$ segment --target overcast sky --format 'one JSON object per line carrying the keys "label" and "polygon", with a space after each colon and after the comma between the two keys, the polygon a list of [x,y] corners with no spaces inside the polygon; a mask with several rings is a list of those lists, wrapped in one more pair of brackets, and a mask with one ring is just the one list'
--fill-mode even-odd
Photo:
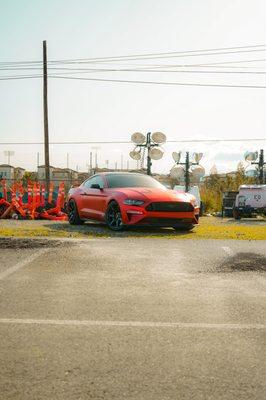
{"label": "overcast sky", "polygon": [[[40,61],[42,57],[42,40],[47,39],[49,60],[101,57],[208,49],[266,44],[266,0],[74,0],[0,0],[0,62],[25,61]],[[72,140],[129,140],[132,132],[163,131],[171,140],[266,138],[266,89],[158,85],[57,79],[49,78],[49,124],[51,141]],[[43,141],[42,95],[42,79],[0,81],[0,142]],[[253,85],[266,86],[266,74],[232,74],[168,72],[97,72],[93,71],[78,76],[94,78],[208,84]],[[265,147],[265,142],[243,142],[238,143],[202,144],[195,143],[169,144],[164,145],[165,155],[162,160],[154,162],[153,170],[167,172],[173,164],[170,153],[175,150],[204,151],[202,162],[207,171],[215,162],[220,172],[235,169],[244,152],[249,149],[254,150]],[[177,57],[94,64],[92,68],[141,68],[145,65],[180,65],[266,59],[266,49],[257,47],[258,52]],[[75,146],[53,146],[51,148],[51,164],[61,167],[66,166],[66,154],[69,153],[70,167],[85,170],[91,149],[91,145]],[[40,162],[43,162],[42,146],[28,146],[0,145],[0,163],[7,162],[3,150],[15,150],[11,163],[28,169],[36,169],[36,153],[40,151]],[[99,164],[103,165],[106,159],[111,167],[124,156],[125,166],[131,146],[117,145],[101,145],[99,151]],[[228,68],[213,67],[212,71],[266,71],[266,60],[243,63],[228,64]],[[10,71],[1,69],[1,77],[19,74],[35,74],[40,71]],[[204,70],[196,67],[190,69]]]}

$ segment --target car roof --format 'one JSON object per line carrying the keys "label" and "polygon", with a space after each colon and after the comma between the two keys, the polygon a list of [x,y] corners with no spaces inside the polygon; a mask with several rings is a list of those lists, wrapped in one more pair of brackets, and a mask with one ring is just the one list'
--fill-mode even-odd
{"label": "car roof", "polygon": [[102,175],[129,175],[127,174],[134,175],[142,175],[149,176],[141,172],[129,172],[131,171],[125,172],[121,172],[123,171],[119,172],[119,171],[115,172],[109,171],[111,172],[105,171],[107,172],[97,172],[93,175],[91,176]]}

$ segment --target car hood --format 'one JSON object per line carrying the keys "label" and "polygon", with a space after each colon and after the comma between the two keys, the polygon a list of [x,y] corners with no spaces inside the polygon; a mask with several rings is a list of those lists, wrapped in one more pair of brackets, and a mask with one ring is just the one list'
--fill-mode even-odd
{"label": "car hood", "polygon": [[124,194],[127,198],[148,201],[173,201],[186,202],[190,202],[193,196],[185,193],[173,191],[173,190],[154,188],[118,188],[117,191]]}

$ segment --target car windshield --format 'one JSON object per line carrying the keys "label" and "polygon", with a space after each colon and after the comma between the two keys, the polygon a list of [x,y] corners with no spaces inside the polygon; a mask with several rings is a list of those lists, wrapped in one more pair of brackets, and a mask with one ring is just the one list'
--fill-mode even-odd
{"label": "car windshield", "polygon": [[108,182],[108,186],[111,188],[122,188],[135,187],[154,188],[158,188],[166,190],[166,188],[160,183],[153,178],[149,176],[141,174],[133,174],[127,173],[129,174],[112,174],[106,175],[107,180]]}

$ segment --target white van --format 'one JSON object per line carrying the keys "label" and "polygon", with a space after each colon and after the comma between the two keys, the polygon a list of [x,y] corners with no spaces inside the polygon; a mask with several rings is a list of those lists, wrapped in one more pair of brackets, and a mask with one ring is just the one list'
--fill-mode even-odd
{"label": "white van", "polygon": [[[194,196],[196,199],[197,206],[200,208],[200,216],[202,215],[203,209],[203,205],[201,199],[199,188],[198,186],[190,186],[188,193],[194,195]],[[175,185],[173,189],[179,192],[185,192],[185,186],[183,185]]]}
{"label": "white van", "polygon": [[233,214],[235,219],[239,219],[242,217],[250,217],[254,214],[262,214],[266,215],[266,185],[241,185],[239,188],[239,192],[236,197],[234,209]]}

